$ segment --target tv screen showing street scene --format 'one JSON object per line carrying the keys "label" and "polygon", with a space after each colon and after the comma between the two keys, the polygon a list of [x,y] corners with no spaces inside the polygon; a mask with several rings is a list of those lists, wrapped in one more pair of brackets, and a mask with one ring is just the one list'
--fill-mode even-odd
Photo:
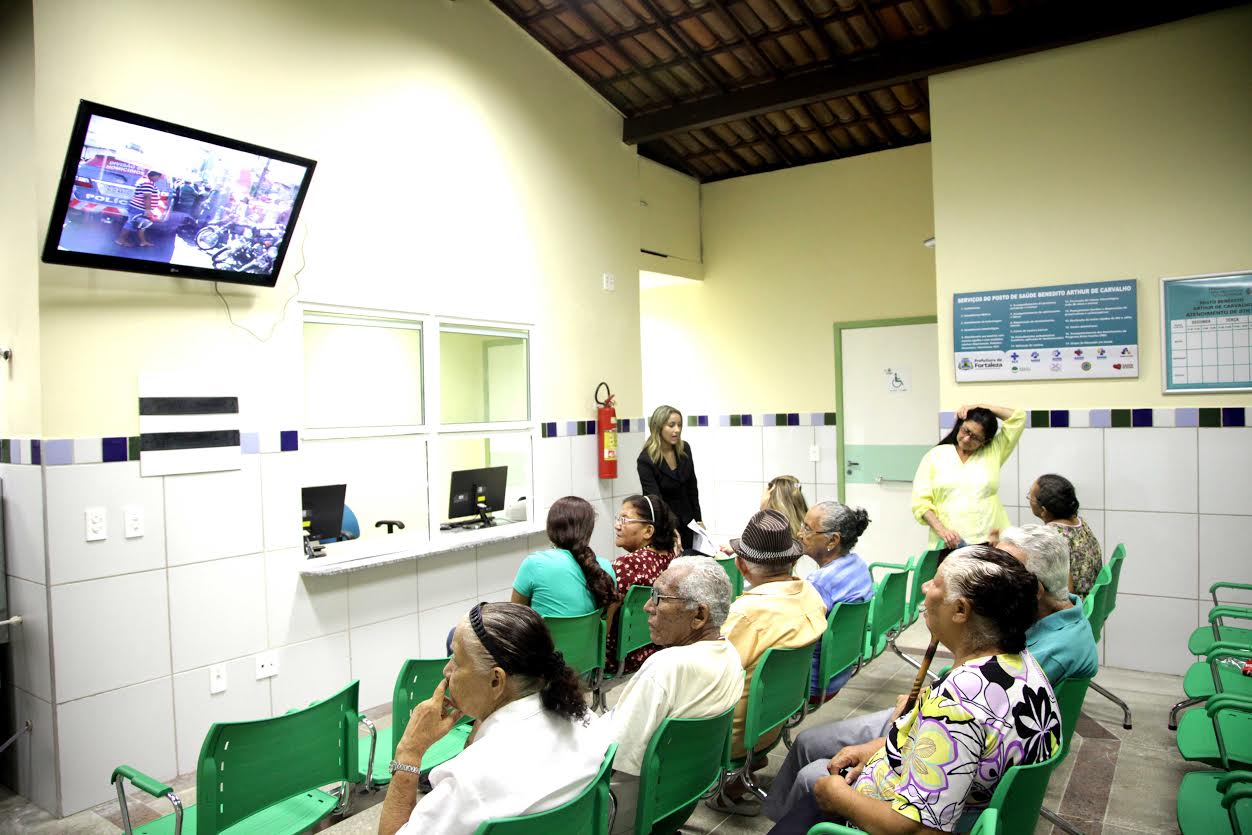
{"label": "tv screen showing street scene", "polygon": [[43,256],[49,262],[268,286],[275,285],[314,166],[314,161],[83,101],[67,153]]}

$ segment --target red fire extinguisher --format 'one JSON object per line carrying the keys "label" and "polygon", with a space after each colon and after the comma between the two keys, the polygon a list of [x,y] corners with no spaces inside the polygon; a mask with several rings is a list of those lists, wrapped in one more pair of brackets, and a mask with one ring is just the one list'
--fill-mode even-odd
{"label": "red fire extinguisher", "polygon": [[[617,422],[614,404],[614,398],[609,389],[607,382],[601,382],[593,395],[598,406],[597,417],[598,474],[600,479],[615,479],[617,475]],[[601,387],[607,392],[604,400],[600,400],[599,393]]]}

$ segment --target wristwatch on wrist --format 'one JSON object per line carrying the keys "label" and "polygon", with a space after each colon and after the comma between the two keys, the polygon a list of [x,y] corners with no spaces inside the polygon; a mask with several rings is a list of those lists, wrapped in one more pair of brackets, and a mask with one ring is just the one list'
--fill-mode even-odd
{"label": "wristwatch on wrist", "polygon": [[421,772],[420,766],[411,765],[407,763],[403,763],[393,759],[389,765],[389,773],[394,775],[398,770],[420,776]]}

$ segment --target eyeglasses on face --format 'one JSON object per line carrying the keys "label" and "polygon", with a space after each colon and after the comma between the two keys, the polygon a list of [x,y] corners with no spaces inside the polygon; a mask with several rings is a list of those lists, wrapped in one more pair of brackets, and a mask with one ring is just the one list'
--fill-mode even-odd
{"label": "eyeglasses on face", "polygon": [[618,515],[614,519],[615,524],[625,525],[632,523],[653,524],[647,520]]}
{"label": "eyeglasses on face", "polygon": [[966,426],[962,425],[959,430],[959,434],[966,437],[975,442],[981,444],[985,440],[983,436],[971,430]]}
{"label": "eyeglasses on face", "polygon": [[653,586],[650,596],[650,602],[653,607],[657,607],[661,599],[687,600],[687,598],[679,596],[661,594],[657,588]]}

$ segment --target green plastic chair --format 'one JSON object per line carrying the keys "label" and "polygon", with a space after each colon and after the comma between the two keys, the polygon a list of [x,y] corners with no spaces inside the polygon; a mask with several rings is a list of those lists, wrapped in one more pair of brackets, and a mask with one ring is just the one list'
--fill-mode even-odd
{"label": "green plastic chair", "polygon": [[631,585],[617,612],[619,632],[615,658],[618,675],[622,674],[627,655],[637,649],[651,644],[650,632],[647,624],[647,615],[643,607],[649,600],[652,590],[651,586]]}
{"label": "green plastic chair", "polygon": [[819,708],[827,699],[827,688],[832,680],[850,668],[859,667],[861,658],[871,602],[865,601],[857,603],[841,602],[834,605],[828,615],[827,628],[817,649],[818,659],[817,690],[815,694],[819,699],[819,704],[811,708],[810,712]]}
{"label": "green plastic chair", "polygon": [[1217,694],[1207,700],[1204,712],[1192,711],[1184,716],[1178,728],[1177,747],[1183,759],[1225,769],[1252,769],[1252,700],[1228,694]]}
{"label": "green plastic chair", "polygon": [[[1072,738],[1091,680],[1090,678],[1071,678],[1063,681],[1053,689],[1060,709],[1062,734],[1061,743],[1061,761],[1068,755]],[[1065,831],[1076,831],[1055,812],[1047,807],[1040,805],[1040,815]]]}
{"label": "green plastic chair", "polygon": [[[1092,628],[1093,635],[1098,644],[1102,634],[1103,625],[1116,606],[1116,598],[1122,565],[1125,557],[1125,548],[1120,543],[1115,549],[1111,558],[1101,569],[1096,581],[1084,602],[1084,611]],[[1131,709],[1125,701],[1093,680],[1089,683],[1091,689],[1120,707],[1123,713],[1123,729],[1132,730],[1133,719]]]}
{"label": "green plastic chair", "polygon": [[550,632],[556,649],[563,654],[566,664],[573,668],[579,675],[587,678],[588,686],[593,694],[593,707],[599,707],[602,703],[601,687],[606,657],[606,625],[601,611],[597,610],[582,616],[566,617],[543,617]]}
{"label": "green plastic chair", "polygon": [[1177,822],[1182,835],[1252,835],[1252,771],[1235,771],[1231,772],[1192,772],[1183,776],[1177,796]]}
{"label": "green plastic chair", "polygon": [[1220,642],[1210,648],[1205,660],[1191,665],[1184,676],[1183,688],[1186,698],[1171,707],[1168,726],[1172,730],[1178,729],[1178,714],[1186,708],[1206,702],[1211,697],[1218,694],[1227,694],[1252,699],[1252,678],[1242,675],[1240,670],[1222,662],[1222,658],[1231,657],[1243,659],[1248,657],[1247,647]]}
{"label": "green plastic chair", "polygon": [[[909,571],[892,570],[885,574],[875,585],[875,591],[868,617],[868,623],[862,655],[862,664],[867,663],[882,654],[894,634],[900,631],[905,615],[905,608]],[[890,567],[890,564],[874,563],[869,566],[871,570],[876,567]]]}
{"label": "green plastic chair", "polygon": [[1094,638],[1098,642],[1101,638],[1104,621],[1108,611],[1107,598],[1111,581],[1111,567],[1106,563],[1101,569],[1096,579],[1083,602],[1084,615],[1091,626]]}
{"label": "green plastic chair", "polygon": [[1037,825],[1043,801],[1051,775],[1066,753],[1061,744],[1047,760],[1031,765],[1017,765],[1009,768],[998,782],[988,807],[998,811],[999,825],[1005,833],[1033,833]]}
{"label": "green plastic chair", "polygon": [[726,572],[731,582],[732,588],[732,601],[742,595],[744,587],[744,579],[742,574],[735,563],[735,557],[731,556],[730,557],[718,558],[717,561]]}
{"label": "green plastic chair", "polygon": [[541,832],[545,835],[607,835],[609,828],[609,819],[611,804],[609,784],[612,762],[618,746],[615,742],[609,746],[599,771],[589,784],[574,798],[566,803],[553,809],[529,815],[494,819],[482,822],[475,831],[475,835],[534,835]]}
{"label": "green plastic chair", "polygon": [[[192,817],[185,821],[183,806],[171,787],[126,764],[114,769],[111,779],[117,790],[124,833],[139,835],[168,835],[183,832],[198,835],[218,835],[229,830],[279,835],[300,833],[338,809],[346,809],[350,796],[349,786],[358,779],[358,682],[353,682],[338,694],[300,710],[261,720],[213,724],[203,742],[196,777],[197,803],[184,810]],[[132,828],[124,792],[126,780],[154,797],[168,797],[175,812],[136,828]],[[338,797],[320,789],[336,783],[340,785]]]}
{"label": "green plastic chair", "polygon": [[669,835],[678,831],[690,816],[700,798],[716,786],[730,762],[732,729],[734,710],[733,706],[718,716],[695,719],[665,719],[653,734],[643,757],[634,829],[635,835]]}
{"label": "green plastic chair", "polygon": [[1191,635],[1188,641],[1188,649],[1194,655],[1200,656],[1208,654],[1214,643],[1227,643],[1252,647],[1252,628],[1236,627],[1224,624],[1224,618],[1252,622],[1252,607],[1221,604],[1218,599],[1219,590],[1224,589],[1252,591],[1252,584],[1222,581],[1211,584],[1209,591],[1214,603],[1208,614],[1209,626],[1197,628]]}
{"label": "green plastic chair", "polygon": [[[995,809],[988,808],[981,813],[968,835],[999,835],[1000,831],[999,820],[999,812]],[[861,830],[838,824],[830,823],[819,823],[808,830],[807,835],[864,835]]]}
{"label": "green plastic chair", "polygon": [[795,715],[804,712],[808,696],[812,656],[816,643],[792,649],[776,647],[767,649],[756,666],[750,686],[746,709],[743,742],[746,756],[732,759],[728,767],[734,772],[723,780],[738,776],[743,778],[748,788],[764,801],[765,793],[752,782],[750,765],[754,756],[771,751],[782,738],[782,734],[762,750],[757,751],[757,743],[771,731],[782,726]]}
{"label": "green plastic chair", "polygon": [[[391,778],[389,766],[400,738],[416,705],[430,697],[442,679],[447,658],[430,659],[407,659],[402,666],[393,689],[391,726],[378,731],[369,720],[362,718],[371,734],[371,744],[359,747],[359,765],[362,781],[367,788],[387,785]],[[430,748],[422,758],[421,767],[423,775],[461,752],[472,727],[472,720],[464,718]]]}

